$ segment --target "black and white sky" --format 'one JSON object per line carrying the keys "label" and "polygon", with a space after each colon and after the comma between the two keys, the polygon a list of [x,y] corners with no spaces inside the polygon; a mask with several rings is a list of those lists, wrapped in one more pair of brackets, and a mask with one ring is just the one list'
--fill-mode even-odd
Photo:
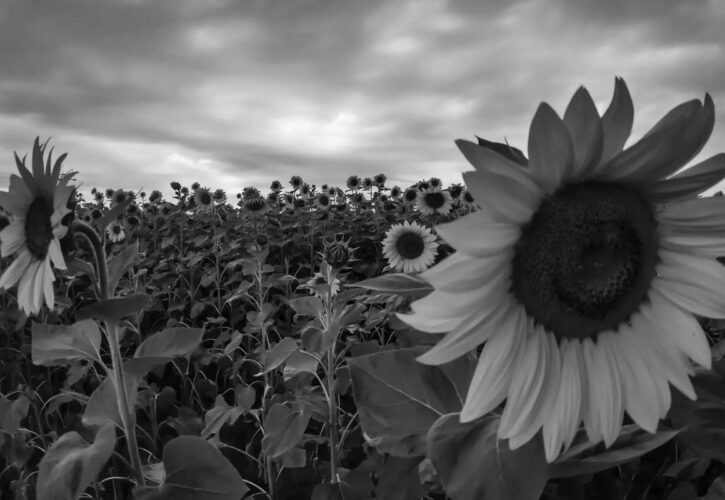
{"label": "black and white sky", "polygon": [[461,182],[460,173],[471,169],[452,141],[479,136],[525,148],[530,120],[541,100],[550,103],[561,115],[574,90],[584,84],[602,112],[611,98],[615,75],[625,78],[635,103],[635,125],[630,144],[676,104],[711,93],[717,110],[715,130],[699,159],[725,150],[725,0],[56,0],[0,0],[0,188],[6,188],[9,175],[15,171],[13,152],[28,153],[36,136],[51,137],[56,153],[69,152],[65,167],[78,171],[84,188],[168,189],[169,181],[197,182],[234,193],[251,184],[266,192],[270,182],[300,175],[309,183],[343,185],[347,176],[386,173],[390,184],[408,185],[424,177],[439,176],[446,182]]}

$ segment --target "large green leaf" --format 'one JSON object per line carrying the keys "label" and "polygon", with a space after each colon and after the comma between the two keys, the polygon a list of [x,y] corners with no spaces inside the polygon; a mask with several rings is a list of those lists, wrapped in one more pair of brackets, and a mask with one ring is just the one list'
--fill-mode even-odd
{"label": "large green leaf", "polygon": [[200,438],[192,436],[180,436],[169,441],[163,449],[163,461],[166,473],[166,478],[164,484],[160,486],[159,492],[162,500],[239,500],[249,491],[242,478],[232,464],[221,454],[217,448]]}
{"label": "large green leaf", "polygon": [[396,273],[394,274],[388,274],[358,282],[347,284],[351,287],[357,287],[375,291],[397,294],[408,294],[416,296],[426,295],[434,289],[429,283],[419,276],[414,276],[402,273]]}
{"label": "large green leaf", "polygon": [[624,426],[619,437],[611,447],[602,451],[603,444],[585,442],[577,446],[573,446],[567,453],[548,466],[548,475],[552,478],[559,478],[590,474],[605,470],[633,460],[661,446],[676,436],[681,431],[677,430],[660,431],[652,434],[640,429],[634,424]]}
{"label": "large green leaf", "polygon": [[97,302],[76,311],[75,315],[77,319],[93,318],[111,323],[118,323],[125,317],[134,314],[138,314],[151,305],[152,301],[151,296],[144,294],[134,294],[129,296],[108,299]]}
{"label": "large green leaf", "polygon": [[200,344],[203,334],[203,329],[197,328],[169,328],[152,335],[144,340],[138,347],[135,352],[134,357],[138,358],[149,357],[170,359],[177,356],[183,356],[194,350]]}
{"label": "large green leaf", "polygon": [[274,404],[270,409],[265,420],[265,434],[262,441],[264,452],[271,458],[279,458],[294,448],[301,442],[312,413],[312,408],[303,401],[297,401],[289,406],[279,403]]}
{"label": "large green leaf", "polygon": [[108,265],[108,292],[113,295],[122,276],[131,268],[138,259],[139,247],[139,243],[137,239],[131,244],[127,245],[122,251],[112,257]]}
{"label": "large green leaf", "polygon": [[459,419],[459,414],[450,414],[442,417],[432,426],[428,435],[429,453],[448,496],[454,500],[484,499],[489,500],[536,500],[540,498],[547,480],[545,456],[541,439],[536,437],[521,447],[512,451],[507,440],[500,440],[496,437],[500,418],[493,416],[485,417],[473,422],[462,424]]}
{"label": "large green leaf", "polygon": [[98,431],[92,444],[86,443],[77,432],[73,431],[64,434],[53,444],[40,461],[38,472],[37,487],[37,500],[74,500],[78,498],[93,480],[95,480],[112,454],[116,441],[115,429],[112,425],[106,424]]}
{"label": "large green leaf", "polygon": [[363,430],[372,444],[381,451],[397,456],[414,456],[426,454],[426,436],[431,426],[442,416],[449,413],[460,412],[475,365],[473,358],[465,356],[440,367],[421,364],[415,359],[427,350],[423,347],[384,351],[349,359],[349,364],[355,397]]}
{"label": "large green leaf", "polygon": [[31,350],[33,363],[37,365],[48,366],[64,365],[75,361],[92,360],[101,362],[99,351],[101,340],[101,334],[97,325],[93,320],[88,319],[69,325],[52,325],[33,323],[31,328],[32,338]]}

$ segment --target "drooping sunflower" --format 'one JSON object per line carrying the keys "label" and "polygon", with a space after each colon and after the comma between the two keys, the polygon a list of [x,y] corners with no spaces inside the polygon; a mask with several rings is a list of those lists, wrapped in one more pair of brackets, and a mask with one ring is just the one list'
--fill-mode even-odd
{"label": "drooping sunflower", "polygon": [[75,172],[61,174],[61,167],[66,155],[61,155],[53,164],[51,150],[45,163],[44,158],[47,142],[41,146],[36,137],[32,155],[32,173],[25,165],[25,157],[21,162],[16,153],[15,160],[20,176],[10,175],[9,192],[0,191],[0,205],[12,218],[11,223],[0,231],[0,253],[4,258],[15,253],[16,258],[0,278],[0,289],[8,289],[18,284],[17,300],[20,308],[27,314],[36,314],[42,309],[43,299],[51,310],[54,306],[53,283],[55,279],[51,264],[58,269],[67,269],[59,241],[67,234],[68,227],[63,224],[63,218],[71,212],[67,205],[75,187],[68,184]]}
{"label": "drooping sunflower", "polygon": [[418,192],[417,199],[417,207],[421,214],[426,215],[431,215],[435,213],[443,215],[447,215],[450,211],[452,207],[452,199],[448,191],[441,190],[440,187],[435,187],[431,186]]}
{"label": "drooping sunflower", "polygon": [[382,243],[384,256],[388,261],[391,268],[404,273],[415,273],[425,271],[434,262],[438,245],[435,235],[431,233],[430,229],[415,222],[406,222],[394,225],[388,230]]}
{"label": "drooping sunflower", "polygon": [[547,460],[551,461],[570,446],[582,420],[589,440],[610,446],[620,433],[624,411],[642,428],[652,433],[671,405],[670,383],[692,400],[696,397],[689,378],[693,362],[707,368],[712,364],[708,341],[694,315],[725,319],[725,268],[714,259],[725,254],[725,198],[697,198],[697,194],[725,178],[725,154],[719,154],[681,172],[675,173],[698,153],[709,137],[714,124],[714,107],[710,96],[675,107],[635,144],[622,150],[631,130],[634,109],[625,83],[617,78],[612,102],[601,118],[586,88],[577,90],[561,119],[545,102],[540,105],[532,121],[528,141],[528,166],[484,146],[461,140],[456,143],[476,170],[462,176],[482,209],[438,228],[439,235],[458,251],[422,275],[434,288],[434,292],[412,304],[413,313],[400,317],[419,330],[448,334],[419,360],[427,364],[443,364],[484,343],[460,418],[471,422],[506,401],[497,435],[516,450],[542,430]]}

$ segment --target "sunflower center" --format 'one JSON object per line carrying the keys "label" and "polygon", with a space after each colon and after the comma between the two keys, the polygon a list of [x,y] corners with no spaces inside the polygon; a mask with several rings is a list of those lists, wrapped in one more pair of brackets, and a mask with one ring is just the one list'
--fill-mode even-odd
{"label": "sunflower center", "polygon": [[531,317],[559,338],[595,338],[599,332],[616,329],[632,315],[646,299],[657,261],[657,236],[655,218],[650,204],[633,188],[617,184],[589,182],[567,185],[543,201],[529,223],[522,228],[522,235],[516,245],[512,266],[512,291]]}
{"label": "sunflower center", "polygon": [[45,197],[37,197],[31,204],[27,212],[25,224],[26,242],[27,247],[31,255],[39,260],[43,260],[47,256],[49,245],[53,238],[53,232],[51,222],[51,217],[53,213],[53,206]]}
{"label": "sunflower center", "polygon": [[396,248],[398,252],[404,259],[408,259],[410,260],[418,258],[423,252],[425,248],[425,245],[423,240],[419,234],[411,232],[405,232],[399,236],[396,242]]}
{"label": "sunflower center", "polygon": [[444,205],[445,199],[442,193],[438,192],[431,192],[425,194],[424,198],[427,205],[432,208],[435,209],[441,208]]}
{"label": "sunflower center", "polygon": [[201,192],[199,198],[201,202],[201,204],[206,205],[210,205],[212,200],[210,194],[206,192]]}

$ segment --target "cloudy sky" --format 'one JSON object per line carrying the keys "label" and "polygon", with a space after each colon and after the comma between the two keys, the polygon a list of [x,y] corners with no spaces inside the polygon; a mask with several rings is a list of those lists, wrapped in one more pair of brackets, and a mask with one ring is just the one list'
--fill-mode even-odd
{"label": "cloudy sky", "polygon": [[602,112],[611,98],[615,75],[625,78],[635,103],[635,140],[675,104],[711,93],[717,110],[715,130],[700,159],[725,150],[725,0],[195,0],[1,0],[0,5],[0,187],[5,187],[14,167],[12,152],[28,153],[36,136],[51,137],[57,152],[69,152],[66,167],[78,170],[86,191],[93,186],[168,191],[169,181],[194,182],[234,193],[251,184],[265,191],[273,178],[285,182],[295,173],[311,183],[341,185],[349,174],[387,174],[391,182],[406,185],[433,174],[448,182],[461,181],[460,172],[470,169],[452,141],[458,137],[507,140],[525,150],[529,123],[539,102],[548,101],[561,115],[573,91],[584,84]]}

